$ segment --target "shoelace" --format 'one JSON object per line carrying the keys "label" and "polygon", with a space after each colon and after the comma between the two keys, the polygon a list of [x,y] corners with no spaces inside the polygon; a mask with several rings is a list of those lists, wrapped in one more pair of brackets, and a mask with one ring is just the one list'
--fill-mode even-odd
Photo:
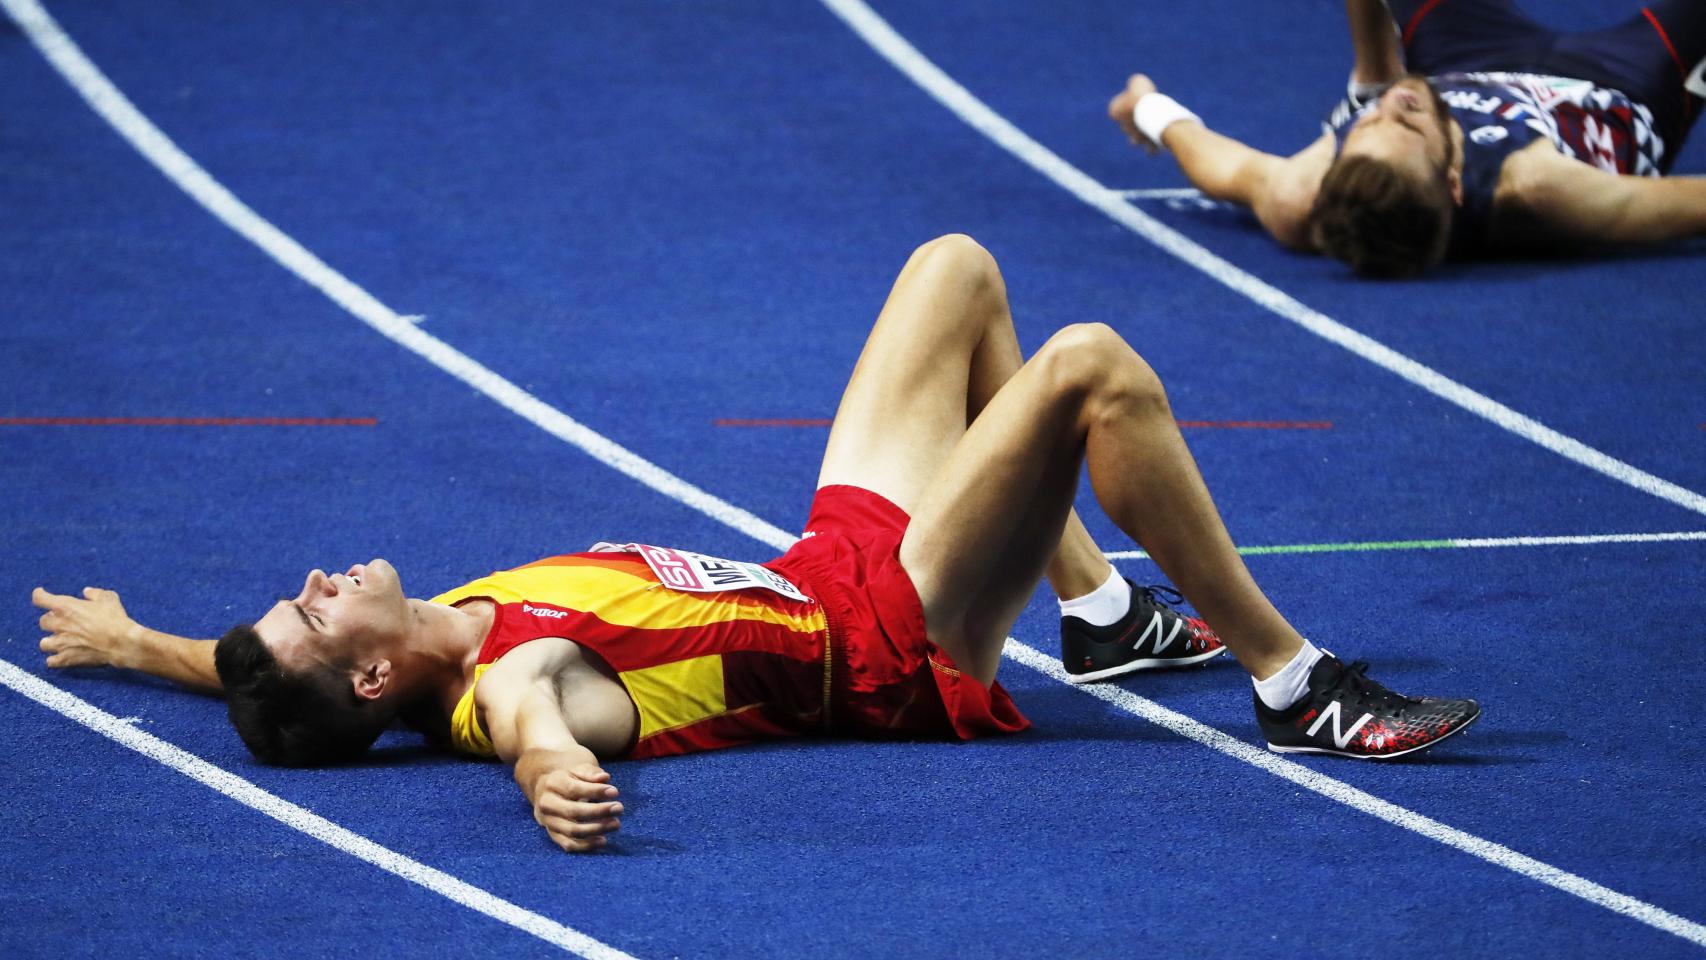
{"label": "shoelace", "polygon": [[1366,676],[1369,664],[1365,661],[1355,661],[1343,669],[1339,677],[1323,694],[1328,700],[1336,699],[1344,692],[1354,696],[1359,707],[1374,705],[1385,707],[1402,707],[1419,701],[1394,692]]}
{"label": "shoelace", "polygon": [[1148,602],[1154,605],[1170,607],[1183,603],[1186,598],[1176,589],[1163,584],[1152,584],[1136,587],[1137,592],[1143,595]]}
{"label": "shoelace", "polygon": [[1209,645],[1203,634],[1207,632],[1212,632],[1205,622],[1198,618],[1187,617],[1173,608],[1186,601],[1183,594],[1176,589],[1163,584],[1136,586],[1136,591],[1151,605],[1161,607],[1185,620],[1189,635],[1186,639],[1187,648],[1195,650],[1207,650]]}

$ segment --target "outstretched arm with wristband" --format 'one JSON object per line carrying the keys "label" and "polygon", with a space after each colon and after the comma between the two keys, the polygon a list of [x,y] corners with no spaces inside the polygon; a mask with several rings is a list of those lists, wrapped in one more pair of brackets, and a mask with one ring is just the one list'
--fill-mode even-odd
{"label": "outstretched arm with wristband", "polygon": [[1266,230],[1285,246],[1302,250],[1312,249],[1308,234],[1308,216],[1321,179],[1333,160],[1333,140],[1327,133],[1295,155],[1286,158],[1263,152],[1209,129],[1195,113],[1159,91],[1147,76],[1135,73],[1109,103],[1109,115],[1133,143],[1153,153],[1162,148],[1171,152],[1190,182],[1210,198],[1250,207]]}

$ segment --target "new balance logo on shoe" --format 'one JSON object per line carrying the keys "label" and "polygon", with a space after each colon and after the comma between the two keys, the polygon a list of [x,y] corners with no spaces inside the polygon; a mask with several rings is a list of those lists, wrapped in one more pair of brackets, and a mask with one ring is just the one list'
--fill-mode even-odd
{"label": "new balance logo on shoe", "polygon": [[1181,602],[1183,598],[1166,586],[1133,586],[1131,607],[1118,622],[1098,627],[1074,616],[1063,616],[1061,628],[1061,661],[1070,682],[1083,683],[1109,679],[1136,671],[1186,666],[1202,663],[1225,652],[1224,646],[1203,621],[1188,617],[1166,604],[1158,594],[1166,595],[1171,602]]}
{"label": "new balance logo on shoe", "polygon": [[1321,657],[1310,673],[1307,692],[1296,704],[1279,711],[1265,706],[1259,693],[1252,693],[1257,720],[1271,751],[1282,753],[1321,753],[1365,759],[1398,757],[1428,747],[1465,729],[1480,716],[1480,706],[1472,699],[1412,698],[1392,691],[1366,676],[1367,663],[1360,661],[1347,665],[1328,653]]}
{"label": "new balance logo on shoe", "polygon": [[[1152,614],[1149,623],[1133,646],[1134,650],[1141,649],[1145,641],[1153,634],[1156,638],[1153,648],[1153,653],[1158,654],[1171,643],[1185,624],[1185,619],[1177,615],[1164,618],[1163,609],[1157,608]],[[1166,619],[1172,619],[1171,630],[1166,629]]]}
{"label": "new balance logo on shoe", "polygon": [[1365,713],[1347,730],[1341,730],[1341,703],[1336,700],[1329,703],[1307,731],[1307,735],[1313,738],[1331,717],[1333,726],[1332,738],[1337,748],[1343,750],[1360,729],[1375,717],[1372,713]]}

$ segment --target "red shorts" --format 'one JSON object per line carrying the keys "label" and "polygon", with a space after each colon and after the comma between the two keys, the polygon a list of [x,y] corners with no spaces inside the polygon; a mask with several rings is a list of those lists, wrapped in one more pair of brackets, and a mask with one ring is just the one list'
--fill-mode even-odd
{"label": "red shorts", "polygon": [[987,688],[974,678],[961,674],[948,654],[927,639],[922,603],[897,554],[910,518],[899,507],[874,492],[853,486],[833,485],[817,491],[803,539],[768,565],[789,578],[821,603],[827,618],[831,644],[830,731],[838,734],[885,739],[964,739],[1023,730],[1030,725],[998,682]]}

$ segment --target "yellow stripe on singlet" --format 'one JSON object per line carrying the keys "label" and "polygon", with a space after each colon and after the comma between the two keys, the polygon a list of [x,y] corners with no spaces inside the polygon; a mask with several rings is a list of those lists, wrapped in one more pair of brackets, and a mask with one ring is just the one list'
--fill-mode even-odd
{"label": "yellow stripe on singlet", "polygon": [[[608,566],[578,557],[571,563],[543,562],[496,573],[434,597],[434,604],[450,605],[479,596],[501,604],[531,602],[591,613],[612,626],[642,629],[673,630],[739,621],[770,623],[800,634],[826,631],[826,620],[820,606],[797,615],[773,606],[768,596],[754,596],[752,592],[690,593],[668,589],[642,573],[645,568],[626,556]],[[640,739],[727,713],[723,656],[711,654],[618,673],[640,715]],[[452,713],[451,740],[458,751],[492,757],[495,749],[479,721],[473,693],[488,664],[476,665],[474,679]]]}
{"label": "yellow stripe on singlet", "polygon": [[502,604],[526,601],[591,612],[610,625],[650,629],[678,629],[743,620],[775,624],[795,632],[808,633],[824,630],[822,609],[814,607],[799,615],[774,607],[752,591],[699,594],[671,590],[645,577],[618,569],[590,566],[533,566],[496,573],[434,598],[432,602],[450,605],[469,597],[486,596]]}
{"label": "yellow stripe on singlet", "polygon": [[[622,673],[618,675],[636,705],[640,720],[639,740],[657,733],[689,725],[727,712],[722,658],[718,655],[707,655]],[[479,720],[475,700],[475,686],[492,664],[478,664],[473,682],[456,705],[451,718],[450,735],[453,748],[464,753],[487,757],[495,755],[495,749]]]}
{"label": "yellow stripe on singlet", "polygon": [[495,755],[495,749],[479,721],[475,701],[475,688],[483,674],[492,664],[478,664],[475,668],[473,681],[455,707],[451,718],[450,731],[452,746],[461,752],[487,757]]}
{"label": "yellow stripe on singlet", "polygon": [[723,659],[720,655],[707,655],[618,674],[639,711],[641,726],[638,738],[643,739],[661,731],[682,727],[726,712]]}

